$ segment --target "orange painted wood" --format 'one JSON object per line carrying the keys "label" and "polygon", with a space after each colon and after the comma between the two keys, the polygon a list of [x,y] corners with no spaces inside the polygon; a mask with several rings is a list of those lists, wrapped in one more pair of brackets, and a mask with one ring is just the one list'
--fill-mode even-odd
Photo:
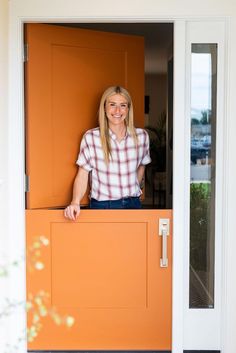
{"label": "orange painted wood", "polygon": [[[34,341],[28,344],[28,349],[35,350],[171,350],[171,272],[172,263],[171,250],[172,236],[168,236],[168,248],[169,268],[160,268],[161,248],[161,238],[158,234],[158,218],[172,218],[172,210],[82,210],[78,222],[66,221],[61,210],[26,210],[26,219],[28,258],[29,263],[27,267],[27,292],[29,297],[33,298],[35,294],[41,291],[48,293],[47,311],[54,310],[60,315],[69,315],[75,318],[75,324],[70,328],[61,325],[57,325],[47,316],[41,317],[42,327]],[[40,248],[41,253],[34,257],[32,245],[42,236],[49,240],[49,245]],[[43,269],[33,271],[34,265],[34,259],[44,265]],[[32,321],[32,314],[28,313],[28,326]],[[172,235],[172,225],[170,230]]]}
{"label": "orange painted wood", "polygon": [[[115,85],[122,85],[130,91],[134,102],[135,112],[135,123],[137,127],[142,127],[144,123],[144,42],[142,37],[132,36],[51,25],[39,24],[27,24],[25,33],[26,41],[29,46],[29,59],[25,66],[26,126],[26,172],[29,176],[30,182],[30,191],[27,195],[27,209],[58,207],[66,205],[71,201],[72,184],[77,170],[75,163],[78,154],[81,137],[86,130],[97,126],[97,111],[101,95],[108,86]],[[88,199],[84,199],[82,203],[86,203]]]}

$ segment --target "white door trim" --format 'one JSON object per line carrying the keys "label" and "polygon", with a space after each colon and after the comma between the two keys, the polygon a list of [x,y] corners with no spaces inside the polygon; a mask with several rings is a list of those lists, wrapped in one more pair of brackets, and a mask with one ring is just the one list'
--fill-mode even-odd
{"label": "white door trim", "polygon": [[172,353],[183,352],[183,342],[184,334],[183,330],[184,324],[183,278],[184,270],[184,223],[186,208],[185,202],[180,202],[179,194],[184,197],[186,186],[183,180],[186,180],[186,158],[184,158],[185,148],[186,125],[185,112],[185,92],[186,88],[185,79],[185,55],[186,21],[175,21],[174,26],[174,71],[173,80],[174,84],[173,107],[173,265],[172,270],[173,276],[172,285],[173,285],[172,294]]}
{"label": "white door trim", "polygon": [[[223,167],[225,162],[224,146],[225,122],[226,118],[225,113],[225,60],[225,28],[226,24],[223,20],[215,22],[211,21],[192,21],[187,23],[186,54],[186,76],[188,89],[186,91],[186,119],[189,125],[187,134],[188,146],[188,151],[190,151],[190,119],[191,113],[190,96],[191,62],[191,43],[217,43],[217,100],[216,98],[217,110],[216,143],[216,177],[215,188],[216,192],[215,199],[215,272],[214,284],[215,290],[214,308],[210,309],[188,309],[189,287],[189,271],[185,271],[189,268],[189,209],[186,216],[185,249],[184,257],[186,260],[184,280],[186,290],[184,292],[185,301],[184,308],[184,338],[184,345],[185,349],[197,349],[219,350],[222,344],[221,339],[222,289],[223,239],[222,234],[224,234],[223,222],[223,210],[222,205],[225,203],[222,186],[224,185],[225,172]],[[189,182],[188,184],[186,202],[189,206]],[[206,343],[203,348],[201,342]],[[190,181],[190,173],[187,179]],[[189,156],[187,161],[191,161]],[[190,163],[188,162],[190,171]]]}
{"label": "white door trim", "polygon": [[[186,147],[185,143],[186,119],[182,119],[185,115],[185,95],[186,89],[185,74],[185,57],[186,19],[173,18],[135,17],[91,17],[81,16],[68,18],[43,16],[39,17],[22,17],[17,15],[17,10],[15,10],[14,16],[10,16],[9,31],[9,73],[9,142],[8,146],[9,160],[9,167],[8,171],[9,179],[9,203],[8,216],[10,247],[10,252],[12,259],[20,257],[25,254],[25,229],[24,172],[24,119],[23,68],[23,22],[135,22],[174,22],[175,35],[174,54],[174,143],[173,187],[174,189],[173,208],[174,219],[173,254],[173,319],[172,324],[173,336],[172,353],[178,353],[183,351],[183,347],[184,293],[183,287],[184,269],[184,251],[185,215],[188,209],[184,201],[186,197],[186,187],[183,182],[188,174],[188,166],[186,162]],[[25,282],[25,265],[23,265],[15,276],[10,276],[10,289],[17,300],[25,300],[26,291]],[[25,330],[26,326],[25,311],[21,310],[11,321],[8,342],[14,342],[21,334],[21,330]],[[26,353],[26,345],[23,341],[19,349],[19,353]],[[11,221],[14,213],[14,222]]]}

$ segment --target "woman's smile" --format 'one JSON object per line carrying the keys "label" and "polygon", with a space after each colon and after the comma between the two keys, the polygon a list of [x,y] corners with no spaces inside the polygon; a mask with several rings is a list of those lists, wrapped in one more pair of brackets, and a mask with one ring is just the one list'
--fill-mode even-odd
{"label": "woman's smile", "polygon": [[110,126],[111,125],[116,125],[121,124],[123,125],[128,113],[128,103],[125,98],[121,95],[119,94],[115,94],[110,97],[106,103],[106,115]]}

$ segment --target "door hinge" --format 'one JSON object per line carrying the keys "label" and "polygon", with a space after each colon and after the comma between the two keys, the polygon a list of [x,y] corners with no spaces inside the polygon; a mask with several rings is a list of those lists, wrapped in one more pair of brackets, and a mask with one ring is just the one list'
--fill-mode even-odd
{"label": "door hinge", "polygon": [[27,62],[28,61],[29,49],[29,45],[28,44],[24,44],[23,57],[23,62]]}
{"label": "door hinge", "polygon": [[25,192],[29,192],[30,185],[29,184],[29,175],[25,175]]}

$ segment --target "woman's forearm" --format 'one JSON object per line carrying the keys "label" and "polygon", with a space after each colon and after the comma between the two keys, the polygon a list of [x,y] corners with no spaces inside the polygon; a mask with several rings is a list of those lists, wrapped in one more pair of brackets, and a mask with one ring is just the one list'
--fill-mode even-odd
{"label": "woman's forearm", "polygon": [[87,189],[88,181],[88,171],[80,167],[74,181],[73,190],[73,197],[71,203],[72,204],[76,204],[80,205],[80,203]]}
{"label": "woman's forearm", "polygon": [[145,167],[144,165],[140,165],[137,170],[137,175],[138,181],[141,186],[142,183],[142,179],[143,181],[145,171]]}

